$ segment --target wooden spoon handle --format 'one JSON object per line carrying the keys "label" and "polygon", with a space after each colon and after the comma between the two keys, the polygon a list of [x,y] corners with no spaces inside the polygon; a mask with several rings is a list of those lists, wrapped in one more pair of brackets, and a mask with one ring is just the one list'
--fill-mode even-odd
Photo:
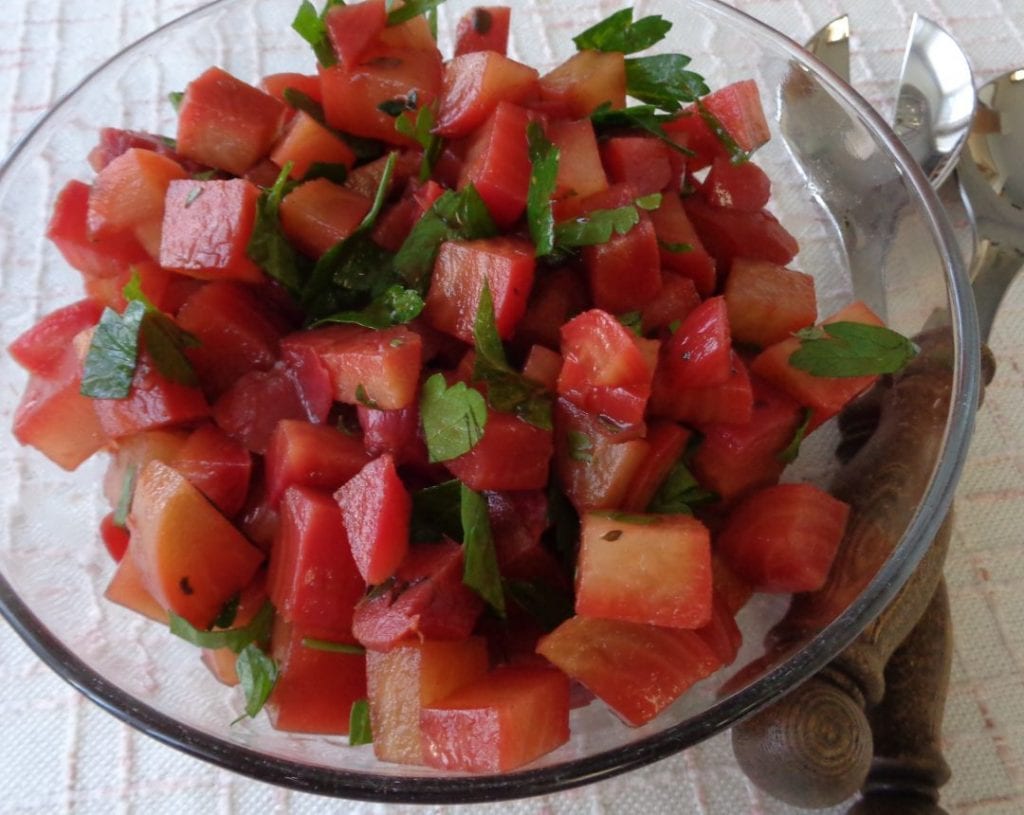
{"label": "wooden spoon handle", "polygon": [[882,702],[870,711],[869,717],[874,743],[874,757],[862,792],[864,797],[849,811],[850,815],[942,815],[945,811],[938,804],[940,787],[949,779],[950,770],[941,752],[941,728],[947,691],[952,649],[952,633],[946,585],[941,582],[923,616],[908,638],[893,655],[885,669],[886,692]]}
{"label": "wooden spoon handle", "polygon": [[[774,648],[782,653],[795,642],[806,641],[844,612],[887,560],[917,510],[941,444],[949,407],[951,340],[948,331],[934,331],[916,338],[922,352],[900,375],[882,383],[846,428],[854,428],[859,436],[843,449],[850,456],[833,483],[832,493],[851,504],[851,521],[825,586],[815,592],[795,596],[788,614],[770,635],[768,661]],[[949,517],[917,569],[892,602],[837,659],[803,686],[733,729],[733,746],[739,764],[753,781],[775,797],[800,807],[817,808],[838,804],[852,796],[864,782],[871,765],[873,743],[866,712],[881,702],[886,689],[885,665],[920,620],[940,581],[951,528]],[[991,356],[986,358],[986,382],[992,378]]]}

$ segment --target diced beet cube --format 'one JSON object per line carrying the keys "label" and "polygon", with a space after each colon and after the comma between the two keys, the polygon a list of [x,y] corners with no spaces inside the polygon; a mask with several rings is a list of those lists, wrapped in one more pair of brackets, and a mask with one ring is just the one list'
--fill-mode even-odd
{"label": "diced beet cube", "polygon": [[351,70],[357,66],[385,27],[387,22],[387,10],[385,0],[367,0],[363,2],[349,5],[342,4],[331,6],[324,18],[327,34],[335,54],[347,70]]}
{"label": "diced beet cube", "polygon": [[385,410],[369,408],[362,405],[357,407],[358,420],[363,431],[363,445],[368,453],[375,457],[385,453],[390,454],[398,465],[409,463],[425,463],[427,459],[427,449],[419,433],[420,421],[418,405],[414,403],[399,410]]}
{"label": "diced beet cube", "polygon": [[583,247],[583,254],[591,295],[597,307],[613,313],[621,313],[642,308],[655,299],[662,284],[661,265],[657,235],[647,212],[640,212],[640,222],[625,234],[613,234],[610,240],[604,243]]}
{"label": "diced beet cube", "polygon": [[711,169],[701,187],[701,192],[710,204],[720,207],[725,207],[747,212],[757,212],[764,208],[769,202],[771,187],[770,180],[765,172],[752,161],[746,161],[737,163],[723,157],[715,157]]}
{"label": "diced beet cube", "polygon": [[678,195],[666,191],[658,209],[651,212],[650,216],[658,240],[661,263],[664,270],[675,272],[693,280],[699,295],[706,297],[715,290],[717,281],[715,261],[707,251],[689,218]]}
{"label": "diced beet cube", "polygon": [[549,103],[557,103],[564,111],[565,115],[577,118],[589,117],[596,108],[605,103],[609,103],[613,109],[625,107],[626,83],[624,54],[586,50],[575,54],[559,66],[540,78],[540,98]]}
{"label": "diced beet cube", "polygon": [[785,593],[815,591],[824,585],[844,533],[850,507],[810,483],[776,485],[753,492],[737,506],[716,539],[716,546],[729,565],[758,591]]}
{"label": "diced beet cube", "polygon": [[475,323],[481,295],[485,284],[490,291],[498,333],[504,339],[511,337],[519,320],[523,316],[533,282],[535,265],[533,246],[523,239],[502,237],[467,241],[449,241],[442,244],[433,272],[424,310],[425,317],[431,326],[473,344]]}
{"label": "diced beet cube", "polygon": [[326,120],[331,127],[358,136],[377,139],[393,144],[410,145],[412,141],[396,132],[394,117],[379,109],[380,104],[398,99],[407,101],[415,94],[417,107],[430,106],[440,93],[442,82],[441,58],[435,47],[432,51],[415,49],[382,47],[378,45],[366,51],[361,63],[351,68],[341,64],[326,68],[319,66]]}
{"label": "diced beet cube", "polygon": [[241,510],[247,497],[252,467],[252,456],[241,444],[230,438],[214,425],[204,424],[192,432],[174,457],[169,463],[204,494],[225,516],[232,517]]}
{"label": "diced beet cube", "polygon": [[701,303],[701,297],[693,280],[673,272],[663,272],[663,283],[657,297],[641,310],[641,327],[644,333],[661,332],[669,333],[686,319]]}
{"label": "diced beet cube", "polygon": [[525,210],[531,170],[526,131],[532,115],[528,110],[508,102],[500,102],[487,120],[471,137],[458,185],[460,189],[472,183],[480,195],[498,226],[506,228],[515,223]]}
{"label": "diced beet cube", "polygon": [[439,701],[425,707],[420,714],[425,762],[430,766],[445,770],[500,773],[527,764],[568,741],[569,735],[569,681],[561,672],[545,667],[508,666],[499,668]]}
{"label": "diced beet cube", "polygon": [[672,422],[654,420],[649,423],[646,439],[649,448],[642,464],[638,469],[621,504],[622,511],[633,513],[645,512],[664,481],[684,453],[692,433],[685,428]]}
{"label": "diced beet cube", "polygon": [[318,178],[300,185],[282,200],[280,210],[281,226],[286,236],[305,254],[317,258],[355,231],[371,207],[372,200],[323,178]]}
{"label": "diced beet cube", "polygon": [[411,498],[397,472],[392,458],[386,454],[370,462],[334,493],[335,502],[340,506],[353,557],[361,575],[368,585],[378,585],[391,577],[408,552],[410,519],[412,506]]}
{"label": "diced beet cube", "polygon": [[385,653],[371,650],[367,652],[367,681],[374,752],[379,760],[408,764],[423,764],[423,756],[420,725],[421,710],[486,674],[488,669],[487,641],[477,636],[461,641],[426,641],[405,643]]}
{"label": "diced beet cube", "polygon": [[594,128],[589,118],[571,120],[555,120],[549,123],[546,129],[546,136],[559,151],[558,171],[556,181],[555,197],[560,198],[572,195],[587,196],[608,188],[608,180],[602,163]]}
{"label": "diced beet cube", "polygon": [[306,419],[306,411],[293,379],[284,365],[278,364],[266,371],[254,370],[240,377],[214,404],[212,412],[214,420],[220,428],[251,451],[261,455],[265,453],[272,433],[279,421],[286,419]]}
{"label": "diced beet cube", "polygon": [[259,189],[241,178],[223,181],[176,180],[171,182],[167,193],[160,248],[160,263],[163,267],[194,277],[205,279],[228,279],[257,283],[264,281],[263,271],[247,256],[246,250],[254,228]]}
{"label": "diced beet cube", "polygon": [[752,213],[710,206],[699,196],[691,196],[684,201],[686,213],[696,229],[704,246],[715,259],[719,272],[725,275],[735,259],[741,257],[772,262],[781,265],[789,263],[799,250],[799,246],[793,237],[772,214],[764,210]]}
{"label": "diced beet cube", "polygon": [[663,346],[659,359],[657,376],[671,381],[673,388],[703,388],[724,384],[731,375],[731,362],[732,348],[727,309],[725,299],[719,296],[707,299],[689,314]]}
{"label": "diced beet cube", "polygon": [[274,428],[267,446],[265,461],[266,495],[271,504],[276,504],[286,489],[292,486],[302,486],[333,492],[358,473],[369,460],[361,438],[347,434],[327,425],[315,425],[300,419],[283,419]]}
{"label": "diced beet cube", "polygon": [[352,642],[351,630],[353,611],[356,603],[363,595],[365,586],[353,560],[346,536],[341,512],[329,494],[308,488],[295,486],[287,489],[280,504],[280,524],[271,554],[267,585],[271,601],[282,618],[312,632],[319,638],[344,642]]}
{"label": "diced beet cube", "polygon": [[622,136],[608,139],[602,143],[600,156],[610,180],[614,183],[627,182],[634,190],[639,197],[660,192],[668,187],[672,179],[673,172],[669,154],[670,148],[661,141],[652,137]]}
{"label": "diced beet cube", "polygon": [[510,21],[511,8],[507,6],[472,7],[459,21],[456,32],[455,56],[482,51],[492,51],[502,55],[506,55]]}
{"label": "diced beet cube", "polygon": [[369,406],[387,410],[400,409],[412,404],[416,396],[421,365],[422,343],[420,336],[404,326],[375,330],[349,325],[337,325],[300,333],[284,340],[281,347],[287,359],[304,358],[311,377],[315,374],[315,365],[307,359],[310,354],[316,357],[329,379],[334,399],[348,404]]}
{"label": "diced beet cube", "polygon": [[302,643],[310,634],[300,626],[291,624],[277,616],[271,640],[273,657],[279,668],[278,678],[266,704],[269,721],[276,729],[291,732],[348,735],[353,702],[366,698],[366,655],[329,651],[308,647]]}
{"label": "diced beet cube", "polygon": [[814,277],[768,262],[737,258],[730,269],[724,292],[732,335],[736,341],[765,347],[784,340],[794,332],[813,324],[817,316]]}
{"label": "diced beet cube", "polygon": [[576,612],[584,616],[623,620],[677,628],[694,629],[709,623],[711,615],[711,579],[710,534],[703,524],[689,515],[639,515],[635,521],[597,513],[586,513],[581,518],[580,548],[576,571]]}
{"label": "diced beet cube", "polygon": [[474,491],[542,489],[547,482],[548,469],[553,452],[552,432],[524,422],[512,414],[489,410],[483,437],[470,451],[454,459],[443,462],[446,468]]}
{"label": "diced beet cube", "polygon": [[350,169],[355,161],[355,155],[350,147],[337,136],[305,112],[300,111],[292,119],[285,134],[275,147],[270,157],[272,162],[279,168],[290,162],[292,166],[290,173],[291,179],[302,180],[314,163],[342,165]]}
{"label": "diced beet cube", "polygon": [[133,264],[149,259],[149,254],[134,235],[120,234],[103,239],[95,239],[88,234],[87,222],[90,187],[82,182],[73,180],[66,184],[58,195],[47,231],[47,236],[56,246],[68,264],[88,278],[108,278],[120,275]]}
{"label": "diced beet cube", "polygon": [[572,678],[581,683],[603,701],[629,725],[639,726],[652,719],[693,685],[719,668],[722,662],[700,635],[690,630],[649,625],[641,623],[576,616],[568,620],[540,641],[537,651]]}
{"label": "diced beet cube", "polygon": [[494,111],[500,102],[518,104],[535,89],[539,74],[535,69],[493,51],[478,51],[455,57],[446,63],[436,130],[443,137],[454,138],[468,135],[482,124]]}
{"label": "diced beet cube", "polygon": [[462,582],[463,550],[459,544],[447,541],[442,543],[411,545],[407,556],[396,572],[394,583],[363,599],[356,606],[353,621],[353,633],[360,643],[372,650],[388,651],[400,643],[411,639],[456,641],[468,638],[483,608],[483,600]]}
{"label": "diced beet cube", "polygon": [[692,424],[699,425],[719,422],[737,424],[746,424],[751,420],[753,407],[753,396],[749,373],[746,366],[738,355],[734,353],[730,356],[731,366],[729,378],[721,384],[704,387],[680,387],[671,375],[656,374],[650,401],[650,411],[652,415]]}
{"label": "diced beet cube", "polygon": [[37,323],[17,337],[8,347],[8,351],[18,364],[31,374],[44,377],[52,377],[58,375],[62,365],[67,361],[69,349],[75,337],[82,332],[95,326],[100,318],[103,309],[92,300],[86,299],[58,309],[41,318]]}

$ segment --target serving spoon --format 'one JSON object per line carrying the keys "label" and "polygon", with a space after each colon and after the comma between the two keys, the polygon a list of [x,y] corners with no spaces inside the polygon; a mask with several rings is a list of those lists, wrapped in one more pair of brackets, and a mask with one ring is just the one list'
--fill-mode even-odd
{"label": "serving spoon", "polygon": [[[806,684],[734,729],[733,744],[738,761],[751,779],[778,798],[805,808],[836,805],[861,788],[864,794],[851,813],[939,813],[938,789],[950,775],[941,751],[941,725],[951,649],[948,604],[941,574],[951,526],[948,518],[929,551],[898,596],[849,648]],[[949,393],[947,374],[931,362],[949,352],[948,330],[921,335],[922,353],[908,370],[871,394],[860,409],[846,411],[840,422],[845,441],[838,452],[846,463],[832,487],[855,507],[852,524],[827,585],[820,591],[796,599],[784,623],[773,633],[785,639],[787,627],[795,639],[832,619],[850,600],[865,559],[879,566],[890,551],[878,541],[898,541],[904,520],[891,500],[891,491],[904,489],[927,468],[935,441],[942,436]],[[967,137],[975,106],[973,79],[967,59],[955,41],[935,23],[915,15],[905,55],[896,111],[896,130],[946,203],[959,203],[959,184],[951,176]],[[827,24],[807,46],[844,79],[849,79],[849,21],[844,17]]]}

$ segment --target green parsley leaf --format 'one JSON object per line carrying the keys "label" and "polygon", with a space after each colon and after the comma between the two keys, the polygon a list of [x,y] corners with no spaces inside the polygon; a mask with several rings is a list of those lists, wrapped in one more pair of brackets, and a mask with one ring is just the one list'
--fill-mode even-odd
{"label": "green parsley leaf", "polygon": [[684,155],[693,156],[693,151],[676,143],[665,132],[662,125],[673,120],[673,115],[660,113],[654,105],[641,105],[620,109],[613,109],[610,103],[604,102],[593,111],[590,118],[598,136],[624,129],[642,130],[656,137],[672,149]]}
{"label": "green parsley leaf", "polygon": [[653,193],[637,198],[634,203],[637,207],[646,211],[653,211],[659,209],[661,205],[662,199],[661,193]]}
{"label": "green parsley leaf", "polygon": [[344,5],[343,0],[328,0],[323,10],[318,13],[314,5],[308,0],[303,0],[291,25],[292,29],[311,45],[319,63],[326,68],[337,64],[337,58],[329,39],[324,19],[330,8],[336,5]]}
{"label": "green parsley leaf", "polygon": [[359,383],[356,387],[355,396],[357,403],[365,407],[372,409],[379,409],[378,403],[374,400],[370,398],[363,384]]}
{"label": "green parsley leaf", "polygon": [[172,318],[155,308],[147,309],[140,328],[146,349],[160,373],[172,381],[188,386],[195,387],[199,385],[199,380],[185,353],[186,348],[198,347],[200,343],[194,336],[180,328]]}
{"label": "green parsley leaf", "polygon": [[504,618],[506,613],[505,599],[490,524],[487,501],[485,497],[461,484],[461,520],[463,531],[464,562],[463,583],[484,599],[499,616]]}
{"label": "green parsley leaf", "polygon": [[627,8],[615,13],[572,39],[578,50],[592,50],[630,54],[650,47],[662,40],[672,27],[672,23],[657,15],[648,16],[633,22],[633,8]]}
{"label": "green parsley leaf", "polygon": [[400,248],[395,258],[395,268],[409,286],[421,291],[425,290],[429,275],[433,268],[441,243],[450,240],[467,240],[496,236],[498,231],[488,209],[474,186],[470,184],[459,192],[445,191],[416,224]]}
{"label": "green parsley leaf", "polygon": [[549,632],[573,615],[574,611],[572,597],[542,582],[504,579],[502,583],[506,595],[521,608],[533,617],[543,630]]}
{"label": "green parsley leaf", "polygon": [[421,421],[428,450],[428,457],[431,462],[448,461],[468,452],[482,439],[487,419],[487,405],[481,393],[460,381],[448,388],[443,374],[437,373],[428,378],[423,384],[420,402]]}
{"label": "green parsley leaf", "polygon": [[176,113],[180,111],[180,108],[186,93],[179,91],[173,91],[168,94],[168,99],[173,108]]}
{"label": "green parsley leaf", "polygon": [[616,316],[619,322],[637,336],[643,336],[642,323],[642,313],[639,311],[630,311]]}
{"label": "green parsley leaf", "polygon": [[442,4],[446,0],[405,0],[403,6],[399,8],[391,10],[388,14],[387,19],[387,26],[393,26],[398,25],[436,8]]}
{"label": "green parsley leaf", "polygon": [[678,253],[689,252],[693,251],[693,246],[687,243],[667,242],[659,239],[658,242],[660,248],[667,252]]}
{"label": "green parsley leaf", "polygon": [[304,637],[301,641],[302,646],[309,649],[335,653],[343,653],[357,655],[364,654],[366,649],[362,645],[347,643],[343,643],[308,637]]}
{"label": "green parsley leaf", "polygon": [[369,744],[373,741],[368,701],[364,699],[353,702],[350,712],[350,719],[349,742],[350,746]]}
{"label": "green parsley leaf", "polygon": [[552,525],[552,540],[555,553],[566,574],[571,577],[575,570],[576,553],[580,535],[580,524],[579,515],[560,487],[557,476],[553,475],[549,482],[547,494],[548,502],[548,517]]}
{"label": "green parsley leaf", "polygon": [[886,327],[852,322],[835,322],[795,333],[802,345],[789,358],[790,365],[818,377],[853,377],[896,373],[916,356],[918,349],[908,338]]}
{"label": "green parsley leaf", "polygon": [[461,520],[461,484],[456,478],[451,480],[414,491],[411,495],[412,507],[410,526],[410,538],[412,542],[424,543],[435,542],[445,537],[455,540],[462,540],[463,536]]}
{"label": "green parsley leaf", "polygon": [[784,463],[789,464],[796,460],[798,456],[801,444],[806,436],[813,413],[810,408],[804,408],[802,412],[803,416],[801,421],[795,431],[792,439],[786,447],[778,455],[778,459]]}
{"label": "green parsley leaf", "polygon": [[531,168],[527,199],[527,218],[531,237],[536,247],[536,255],[540,257],[551,253],[554,246],[554,220],[551,199],[555,191],[559,164],[559,150],[545,136],[542,128],[537,122],[531,122],[527,128],[527,135]]}
{"label": "green parsley leaf", "polygon": [[240,604],[240,593],[236,592],[224,605],[213,623],[212,628],[228,629],[234,624]]}
{"label": "green parsley leaf", "polygon": [[247,645],[266,641],[269,637],[274,615],[273,606],[267,601],[248,625],[239,628],[220,630],[201,630],[194,627],[186,620],[173,612],[169,612],[169,620],[171,633],[201,648],[210,649],[228,648],[237,653],[242,651]]}
{"label": "green parsley leaf", "polygon": [[401,115],[396,118],[395,128],[398,133],[416,141],[423,149],[424,153],[421,163],[419,174],[419,182],[424,183],[431,178],[434,165],[440,156],[443,146],[443,139],[432,132],[436,123],[436,115],[432,106],[424,106],[419,108],[414,119],[409,115]]}
{"label": "green parsley leaf", "polygon": [[712,503],[719,499],[716,494],[702,488],[690,471],[682,457],[670,471],[647,507],[647,512],[659,514],[692,514],[693,508]]}
{"label": "green parsley leaf", "polygon": [[525,422],[545,430],[552,430],[552,397],[541,386],[527,379],[508,365],[504,349],[496,325],[492,298],[489,286],[485,283],[480,299],[474,324],[475,362],[472,376],[474,380],[487,382],[487,401],[495,410],[514,414]]}
{"label": "green parsley leaf", "polygon": [[248,717],[253,718],[259,713],[273,689],[278,677],[278,668],[275,661],[255,644],[249,644],[239,652],[235,667],[246,701],[245,712]]}
{"label": "green parsley leaf", "polygon": [[125,528],[133,497],[135,484],[137,479],[138,469],[138,464],[131,464],[125,471],[120,492],[119,499],[112,518],[114,525],[120,528]]}
{"label": "green parsley leaf", "polygon": [[593,442],[589,436],[579,431],[568,431],[567,437],[568,445],[568,450],[570,459],[586,463],[592,461],[593,457]]}
{"label": "green parsley leaf", "polygon": [[382,329],[410,322],[420,314],[424,306],[424,301],[418,292],[396,284],[389,287],[364,308],[360,310],[341,311],[316,320],[308,327],[315,328],[327,324],[353,324],[376,329]]}
{"label": "green parsley leaf", "polygon": [[146,312],[145,306],[137,301],[131,301],[121,315],[109,307],[105,308],[95,329],[84,362],[80,391],[82,395],[93,398],[122,399],[129,395],[138,357],[138,341],[141,324]]}
{"label": "green parsley leaf", "polygon": [[555,246],[564,249],[568,249],[600,244],[608,242],[613,234],[624,235],[639,223],[640,218],[636,207],[631,204],[613,209],[595,210],[580,218],[555,225]]}
{"label": "green parsley leaf", "polygon": [[693,102],[710,91],[703,78],[694,72],[685,70],[691,59],[683,54],[663,54],[654,56],[626,59],[625,64],[627,94],[642,102],[667,111],[679,111],[682,102]]}
{"label": "green parsley leaf", "polygon": [[280,225],[279,212],[281,201],[296,186],[289,178],[293,163],[287,162],[280,172],[272,187],[263,191],[258,199],[256,218],[251,236],[246,248],[247,256],[269,276],[279,282],[292,292],[296,292],[301,288],[298,254],[287,239]]}
{"label": "green parsley leaf", "polygon": [[[390,188],[398,152],[389,153],[370,210],[350,236],[337,243],[317,261],[302,291],[301,303],[308,315],[314,320],[339,312],[351,312],[370,307],[374,298],[383,297],[388,289],[397,282],[392,269],[392,255],[373,241],[369,234],[383,206]],[[410,300],[399,298],[396,292],[377,306],[378,315],[391,306],[404,313],[411,308]],[[334,322],[354,321],[335,319]]]}
{"label": "green parsley leaf", "polygon": [[724,125],[706,106],[699,98],[696,103],[696,108],[698,113],[730,155],[731,160],[735,165],[749,160],[749,154],[740,147]]}

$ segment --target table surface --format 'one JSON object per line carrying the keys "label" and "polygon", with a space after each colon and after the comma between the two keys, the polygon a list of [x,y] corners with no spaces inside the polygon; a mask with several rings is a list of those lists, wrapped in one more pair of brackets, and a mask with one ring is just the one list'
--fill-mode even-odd
{"label": "table surface", "polygon": [[[951,813],[1006,814],[1024,812],[1024,563],[1020,543],[1024,509],[1024,285],[1010,290],[991,340],[1000,367],[987,395],[958,493],[956,524],[947,571],[955,628],[955,655],[944,730],[945,750],[954,776],[943,792],[943,803]],[[389,807],[334,801],[288,791],[236,776],[176,752],[127,727],[78,694],[39,662],[6,624],[0,625],[0,813],[104,813],[257,812],[278,813],[455,811],[456,807]],[[202,4],[199,0],[61,0],[47,3],[5,0],[0,35],[0,157],[79,76],[148,31]],[[732,0],[732,4],[801,42],[832,17],[849,12],[853,28],[853,83],[882,113],[890,114],[906,31],[914,11],[930,17],[950,30],[965,45],[980,83],[1024,63],[1024,3],[1019,0],[973,0],[967,17],[961,0]],[[474,811],[542,813],[694,812],[709,815],[798,812],[764,796],[748,783],[734,763],[727,734],[644,769],[585,788],[522,802],[474,807]]]}

